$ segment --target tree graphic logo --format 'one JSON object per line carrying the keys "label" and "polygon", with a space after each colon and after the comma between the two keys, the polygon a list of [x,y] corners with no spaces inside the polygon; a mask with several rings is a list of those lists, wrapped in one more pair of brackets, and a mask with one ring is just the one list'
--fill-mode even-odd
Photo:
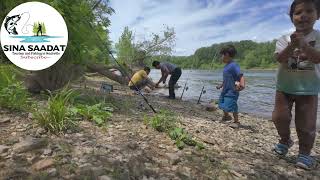
{"label": "tree graphic logo", "polygon": [[36,23],[36,21],[33,26],[33,32],[34,36],[40,36],[38,35],[45,36],[46,34],[46,28],[44,22],[39,23],[41,22]]}
{"label": "tree graphic logo", "polygon": [[55,64],[62,56],[67,48],[68,38],[68,32],[66,24],[63,18],[59,12],[48,4],[37,2],[28,2],[19,5],[10,11],[4,20],[2,24],[0,33],[2,50],[3,50],[5,54],[12,63],[23,69],[34,71],[45,69]]}

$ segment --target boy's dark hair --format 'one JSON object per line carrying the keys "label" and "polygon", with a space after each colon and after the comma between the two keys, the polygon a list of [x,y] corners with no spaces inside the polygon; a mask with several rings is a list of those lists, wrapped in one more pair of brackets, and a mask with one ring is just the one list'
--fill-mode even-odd
{"label": "boy's dark hair", "polygon": [[291,19],[292,22],[293,18],[293,14],[295,9],[298,4],[305,3],[313,3],[317,12],[318,17],[319,19],[320,13],[320,0],[294,0],[290,7],[290,10],[289,15]]}
{"label": "boy's dark hair", "polygon": [[146,66],[145,68],[144,66],[144,71],[146,71],[150,72],[150,68]]}
{"label": "boy's dark hair", "polygon": [[158,61],[153,61],[152,66],[155,67],[158,65],[160,65],[160,62]]}
{"label": "boy's dark hair", "polygon": [[220,50],[220,54],[223,55],[228,54],[231,58],[232,56],[232,58],[236,56],[237,52],[234,46],[232,45],[228,45],[224,47]]}

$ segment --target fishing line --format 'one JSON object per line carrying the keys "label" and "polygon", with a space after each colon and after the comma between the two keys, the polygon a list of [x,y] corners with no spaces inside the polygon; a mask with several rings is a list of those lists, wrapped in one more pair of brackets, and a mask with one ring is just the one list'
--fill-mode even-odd
{"label": "fishing line", "polygon": [[[29,32],[27,28],[28,26],[32,26],[32,27],[34,26],[30,24],[26,24],[29,22],[30,18],[30,13],[29,12],[25,12],[21,14],[20,15],[21,18],[23,14],[27,14],[28,15],[28,19],[25,23],[21,29],[21,32],[24,34],[28,34]],[[24,31],[25,30],[27,31]]]}
{"label": "fishing line", "polygon": [[[109,54],[119,67],[123,72],[122,72],[129,80],[133,85],[138,92],[139,94],[144,100],[150,108],[154,113],[158,113],[157,112],[149,102],[147,98],[143,95],[141,91],[131,79],[127,72],[125,70],[122,66],[116,59],[113,54],[110,50],[109,48],[104,42],[98,33],[96,33],[93,27],[89,22],[90,21],[86,21],[90,27],[93,31],[96,36],[102,43],[104,47],[105,47]],[[94,10],[93,8],[92,10]]]}

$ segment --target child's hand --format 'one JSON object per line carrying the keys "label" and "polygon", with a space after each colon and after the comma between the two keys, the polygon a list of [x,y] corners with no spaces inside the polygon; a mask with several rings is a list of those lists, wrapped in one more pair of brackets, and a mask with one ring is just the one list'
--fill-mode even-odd
{"label": "child's hand", "polygon": [[235,87],[237,91],[242,91],[244,89],[244,85],[243,85],[238,81],[235,82]]}
{"label": "child's hand", "polygon": [[307,44],[304,39],[304,35],[301,33],[295,32],[290,36],[291,40],[291,43],[293,47],[298,48],[302,48],[306,46]]}

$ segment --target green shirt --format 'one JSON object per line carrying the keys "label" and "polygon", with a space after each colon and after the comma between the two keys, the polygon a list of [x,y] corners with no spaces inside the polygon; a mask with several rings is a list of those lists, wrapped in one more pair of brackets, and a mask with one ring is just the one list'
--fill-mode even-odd
{"label": "green shirt", "polygon": [[[283,92],[290,94],[299,95],[317,95],[320,91],[320,64],[315,64],[308,60],[304,58],[299,49],[296,49],[294,55],[288,59],[288,62],[284,63],[280,63],[277,74],[277,78],[276,89]],[[315,48],[320,51],[320,31],[314,30],[305,37],[305,41]],[[276,49],[275,53],[279,53],[287,47],[290,42],[290,34],[282,36],[277,42],[276,45]]]}

